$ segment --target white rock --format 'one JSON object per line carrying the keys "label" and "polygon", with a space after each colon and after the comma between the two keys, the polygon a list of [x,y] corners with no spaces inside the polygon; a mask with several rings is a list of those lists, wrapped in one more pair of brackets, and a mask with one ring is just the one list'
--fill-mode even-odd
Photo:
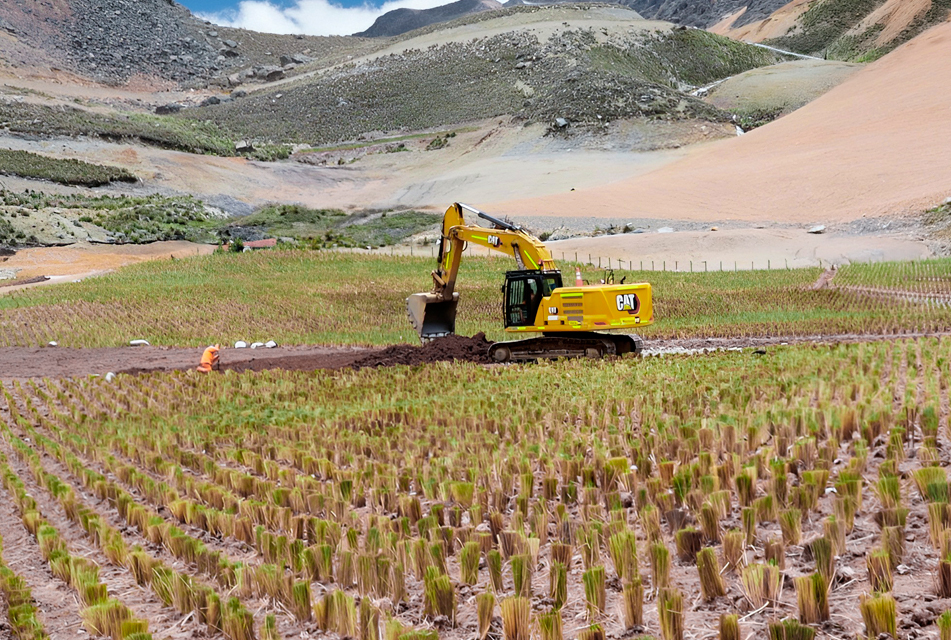
{"label": "white rock", "polygon": [[826,229],[825,225],[816,225],[808,230],[808,233],[813,234],[820,234],[824,233]]}
{"label": "white rock", "polygon": [[238,349],[247,348],[248,344],[244,341],[238,341],[234,343],[234,348]]}
{"label": "white rock", "polygon": [[252,349],[254,349],[265,346],[264,345],[264,343],[259,342],[255,342],[250,345],[251,350]]}
{"label": "white rock", "polygon": [[105,380],[108,382],[112,382],[116,377],[116,374],[112,372],[108,372],[105,376]]}
{"label": "white rock", "polygon": [[267,342],[263,345],[267,348],[273,348],[277,347],[277,343],[275,341],[271,340]]}
{"label": "white rock", "polygon": [[670,227],[663,227],[657,230],[658,233],[673,233],[674,229]]}
{"label": "white rock", "polygon": [[48,344],[49,347],[56,347],[58,346],[58,342],[54,341],[50,341]]}
{"label": "white rock", "polygon": [[141,339],[130,340],[130,346],[150,346],[150,344],[147,340]]}

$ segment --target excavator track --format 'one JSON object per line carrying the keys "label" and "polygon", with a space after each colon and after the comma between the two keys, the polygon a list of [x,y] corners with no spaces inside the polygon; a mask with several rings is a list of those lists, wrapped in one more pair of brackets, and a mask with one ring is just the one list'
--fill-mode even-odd
{"label": "excavator track", "polygon": [[628,353],[639,354],[643,349],[643,341],[639,336],[627,334],[604,334],[592,332],[588,333],[548,333],[540,337],[514,341],[499,342],[492,345],[489,350],[489,356],[496,362],[528,361],[532,360],[571,357],[599,358],[609,355],[622,355]]}

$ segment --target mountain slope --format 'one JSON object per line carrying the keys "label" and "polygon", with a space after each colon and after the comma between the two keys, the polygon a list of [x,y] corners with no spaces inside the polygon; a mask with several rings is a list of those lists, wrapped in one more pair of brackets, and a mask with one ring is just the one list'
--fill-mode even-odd
{"label": "mountain slope", "polygon": [[365,31],[354,35],[358,37],[386,37],[400,35],[407,32],[437,23],[450,21],[467,15],[500,9],[502,5],[496,0],[459,0],[455,2],[424,10],[401,8],[390,11],[377,18],[371,27]]}
{"label": "mountain slope", "polygon": [[946,126],[951,95],[951,23],[945,23],[930,30],[860,72],[802,109],[741,137],[714,143],[684,159],[640,178],[599,189],[566,193],[551,197],[485,206],[504,214],[535,215],[616,216],[620,212],[632,217],[664,217],[673,219],[778,220],[802,224],[823,223],[921,211],[951,196],[951,127]]}
{"label": "mountain slope", "polygon": [[711,31],[735,38],[763,42],[785,49],[831,59],[851,61],[870,61],[878,58],[951,16],[951,0],[794,0],[777,10],[766,19],[750,20],[748,13],[741,10],[714,26]]}
{"label": "mountain slope", "polygon": [[338,51],[349,50],[344,55],[366,47],[366,42],[348,37],[320,37],[266,34],[216,26],[198,18],[174,0],[47,0],[35,1],[0,1],[0,66],[7,66],[21,75],[35,69],[48,74],[54,69],[64,70],[105,84],[120,85],[140,79],[150,84],[172,83],[197,87],[237,71],[264,65],[281,66],[281,56],[304,55],[308,58],[321,58]]}
{"label": "mountain slope", "polygon": [[312,78],[268,92],[258,92],[242,100],[189,110],[183,116],[211,120],[225,129],[274,140],[324,144],[353,139],[369,132],[429,129],[505,115],[529,122],[552,122],[560,118],[576,125],[599,127],[615,119],[632,118],[725,120],[726,114],[683,92],[752,68],[776,63],[782,56],[695,29],[672,29],[670,24],[643,21],[632,12],[616,7],[578,5],[569,7],[528,7],[504,10],[505,16],[479,23],[478,28],[449,29],[401,42],[377,56],[331,69]]}

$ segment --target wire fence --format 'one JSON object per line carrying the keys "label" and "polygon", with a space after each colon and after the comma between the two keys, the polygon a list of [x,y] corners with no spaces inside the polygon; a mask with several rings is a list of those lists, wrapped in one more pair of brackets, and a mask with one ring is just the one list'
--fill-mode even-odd
{"label": "wire fence", "polygon": [[[639,271],[678,272],[682,273],[760,270],[788,270],[796,268],[830,267],[834,264],[828,260],[817,259],[817,263],[805,264],[799,259],[791,266],[788,258],[770,259],[764,261],[729,260],[631,259],[614,256],[606,256],[574,251],[553,251],[552,255],[563,263],[624,271]],[[401,255],[436,258],[438,247],[437,243],[427,245],[414,245],[394,246],[369,249],[358,248],[346,249],[347,252],[383,255]],[[465,254],[474,256],[505,259],[509,257],[485,247],[477,246],[467,246],[464,250]]]}

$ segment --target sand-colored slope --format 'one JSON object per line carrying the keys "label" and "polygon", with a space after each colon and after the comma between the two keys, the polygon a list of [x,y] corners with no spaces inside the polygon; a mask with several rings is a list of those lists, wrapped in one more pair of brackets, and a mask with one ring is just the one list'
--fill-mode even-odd
{"label": "sand-colored slope", "polygon": [[744,136],[704,146],[687,158],[643,176],[604,187],[527,200],[492,203],[491,210],[512,215],[637,216],[700,220],[768,220],[798,223],[838,221],[921,210],[951,195],[951,82],[951,21],[935,27],[865,69],[806,107]]}
{"label": "sand-colored slope", "polygon": [[850,31],[848,35],[860,35],[870,28],[876,25],[885,25],[875,40],[875,46],[883,46],[900,35],[903,30],[910,26],[915,19],[929,10],[932,5],[932,0],[888,0],[884,4],[870,14],[854,28]]}
{"label": "sand-colored slope", "polygon": [[798,20],[809,7],[812,0],[794,0],[777,10],[766,19],[735,27],[733,26],[747,10],[743,9],[731,15],[709,28],[711,32],[744,41],[761,42],[767,39],[780,37],[784,35],[792,28],[796,26]]}

